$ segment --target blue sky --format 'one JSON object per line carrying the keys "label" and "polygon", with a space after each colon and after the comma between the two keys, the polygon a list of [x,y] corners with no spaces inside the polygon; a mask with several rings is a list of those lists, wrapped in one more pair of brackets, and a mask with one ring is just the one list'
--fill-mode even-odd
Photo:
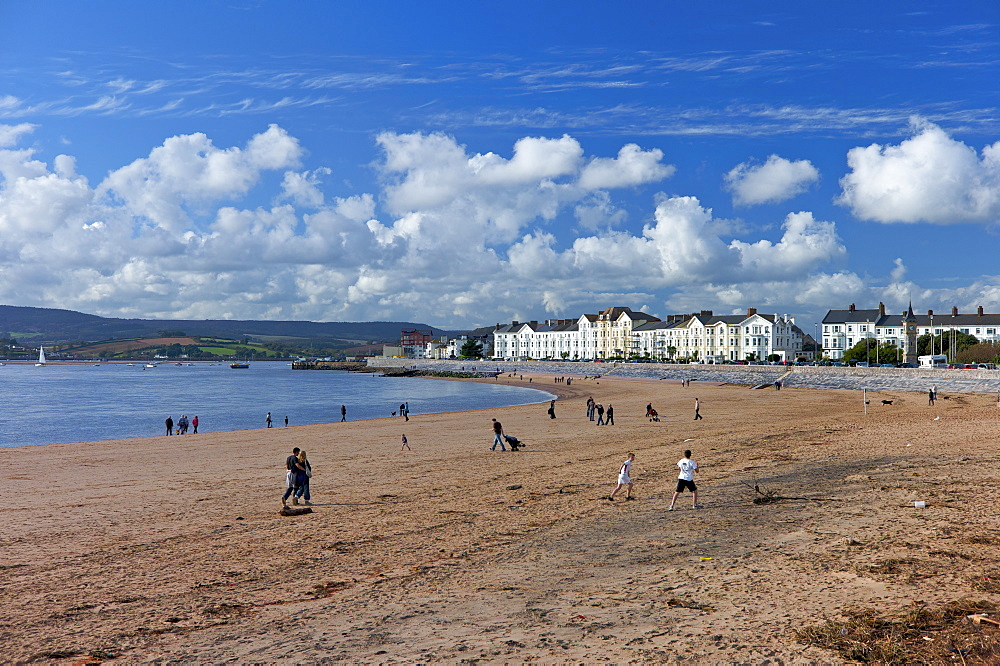
{"label": "blue sky", "polygon": [[809,332],[827,309],[886,304],[890,311],[961,308],[1000,312],[1000,142],[1000,11],[996,2],[886,3],[608,3],[196,2],[0,2],[0,302],[130,317],[418,321],[449,328],[577,315],[620,304],[663,315],[700,310],[789,313]]}

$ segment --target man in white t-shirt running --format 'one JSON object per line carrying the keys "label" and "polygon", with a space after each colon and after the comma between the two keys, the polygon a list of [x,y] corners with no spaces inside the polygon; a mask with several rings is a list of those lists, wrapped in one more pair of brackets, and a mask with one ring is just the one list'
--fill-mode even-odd
{"label": "man in white t-shirt running", "polygon": [[630,452],[620,469],[616,488],[611,493],[608,498],[611,501],[613,501],[618,491],[623,487],[627,486],[626,495],[625,500],[633,500],[632,494],[633,482],[630,475],[631,471],[631,467],[636,454]]}
{"label": "man in white t-shirt running", "polygon": [[673,511],[675,507],[675,503],[679,496],[685,489],[689,489],[693,494],[693,508],[698,509],[702,508],[702,505],[698,504],[698,496],[696,484],[693,481],[694,473],[698,468],[698,464],[691,458],[692,453],[689,449],[684,452],[684,458],[677,463],[677,465],[680,471],[675,492],[668,510]]}

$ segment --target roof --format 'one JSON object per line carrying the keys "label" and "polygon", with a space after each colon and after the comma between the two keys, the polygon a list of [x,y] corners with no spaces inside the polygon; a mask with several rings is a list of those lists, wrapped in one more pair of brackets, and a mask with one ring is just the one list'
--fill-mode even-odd
{"label": "roof", "polygon": [[878,309],[856,309],[852,310],[829,310],[822,323],[826,324],[849,323],[872,323],[878,325],[895,325],[883,323],[890,320],[901,322],[903,315],[888,315],[884,314]]}

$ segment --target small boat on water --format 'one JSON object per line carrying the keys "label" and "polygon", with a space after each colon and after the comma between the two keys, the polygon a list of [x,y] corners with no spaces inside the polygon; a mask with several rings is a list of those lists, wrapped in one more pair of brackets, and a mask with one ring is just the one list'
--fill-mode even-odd
{"label": "small boat on water", "polygon": [[251,366],[249,363],[241,362],[235,362],[230,365],[230,369],[247,369]]}
{"label": "small boat on water", "polygon": [[38,362],[35,365],[35,367],[43,367],[47,364],[44,350],[44,346],[40,347]]}

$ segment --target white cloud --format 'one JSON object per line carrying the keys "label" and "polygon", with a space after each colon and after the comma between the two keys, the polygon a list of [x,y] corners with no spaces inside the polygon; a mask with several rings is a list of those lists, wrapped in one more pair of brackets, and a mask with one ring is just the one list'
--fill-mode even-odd
{"label": "white cloud", "polygon": [[780,203],[806,191],[810,185],[819,180],[819,171],[807,160],[790,161],[777,155],[771,155],[764,164],[759,165],[749,162],[740,163],[725,175],[726,186],[733,194],[734,205],[750,206],[767,203]]}
{"label": "white cloud", "polygon": [[[63,307],[115,316],[340,320],[396,319],[457,326],[487,324],[541,311],[574,316],[593,304],[660,302],[667,293],[694,294],[707,285],[721,303],[740,293],[774,300],[776,294],[797,295],[844,254],[833,223],[816,220],[807,211],[786,216],[776,237],[733,239],[733,233],[749,233],[717,218],[694,197],[659,197],[649,223],[638,232],[623,229],[627,211],[614,199],[614,189],[653,183],[672,173],[659,151],[625,145],[615,157],[587,156],[573,137],[520,139],[509,158],[492,153],[471,154],[450,137],[437,134],[381,134],[382,160],[375,165],[385,182],[379,192],[327,197],[320,188],[327,168],[300,169],[305,150],[281,128],[273,126],[239,147],[217,147],[206,134],[176,135],[91,188],[71,156],[61,154],[48,166],[29,149],[0,149],[0,302]],[[584,231],[579,237],[570,227],[575,216]]]}
{"label": "white cloud", "polygon": [[100,192],[123,202],[129,213],[172,231],[180,231],[191,224],[188,205],[207,206],[245,194],[258,182],[262,171],[296,166],[303,153],[297,141],[276,125],[271,125],[268,130],[253,137],[243,149],[237,147],[218,149],[206,135],[200,133],[169,138],[146,157],[110,173],[100,187]]}
{"label": "white cloud", "polygon": [[655,182],[668,178],[675,173],[676,168],[670,165],[660,164],[664,154],[658,149],[643,151],[637,144],[628,144],[621,148],[616,158],[594,158],[581,171],[578,184],[585,189],[605,189],[625,187]]}
{"label": "white cloud", "polygon": [[[16,125],[4,125],[0,124],[0,148],[7,148],[15,146],[19,141],[21,136],[31,133],[35,129],[35,125],[28,123],[23,123]],[[4,100],[9,98],[4,98],[0,97],[0,108],[3,107]]]}
{"label": "white cloud", "polygon": [[996,223],[1000,217],[1000,142],[984,147],[981,157],[974,148],[952,138],[938,126],[916,118],[912,123],[913,135],[896,146],[875,144],[851,149],[847,156],[850,172],[839,181],[843,191],[837,202],[848,207],[857,218],[880,222],[927,222],[937,224],[972,222]]}

